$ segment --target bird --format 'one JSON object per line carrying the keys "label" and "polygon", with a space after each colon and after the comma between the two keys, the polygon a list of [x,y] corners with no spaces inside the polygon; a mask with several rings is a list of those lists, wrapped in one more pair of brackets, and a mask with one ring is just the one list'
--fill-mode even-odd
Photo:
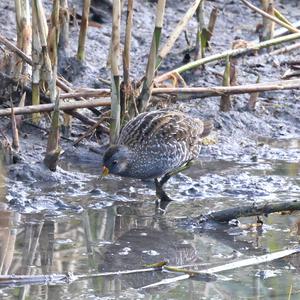
{"label": "bird", "polygon": [[156,190],[156,194],[161,201],[172,201],[163,189],[163,185],[168,181],[170,177],[184,170],[189,167],[193,160],[197,158],[200,152],[203,138],[207,136],[211,131],[213,127],[213,123],[209,120],[203,121],[180,111],[168,109],[161,109],[138,114],[135,118],[131,119],[122,129],[116,143],[110,146],[104,153],[102,175],[104,176],[111,174],[127,177],[145,180],[154,179]]}

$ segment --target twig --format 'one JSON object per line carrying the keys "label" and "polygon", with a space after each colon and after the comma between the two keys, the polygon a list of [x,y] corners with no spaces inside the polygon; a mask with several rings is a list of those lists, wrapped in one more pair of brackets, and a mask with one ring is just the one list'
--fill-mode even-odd
{"label": "twig", "polygon": [[[110,106],[110,103],[111,104],[109,100],[101,99],[92,99],[94,100],[87,101],[65,102],[64,102],[60,104],[60,110],[66,111],[69,113],[70,109],[71,110],[82,108],[87,108],[101,106]],[[54,103],[50,103],[48,104],[44,104],[27,106],[23,107],[15,107],[14,110],[14,114],[16,115],[25,114],[29,114],[39,112],[48,112],[53,111],[54,107]],[[8,116],[11,114],[11,110],[12,109],[9,108],[5,109],[0,109],[0,117],[3,116]]]}
{"label": "twig", "polygon": [[110,94],[110,89],[81,89],[77,91],[75,90],[73,91],[68,93],[64,93],[60,95],[60,99],[77,98],[83,97],[84,98],[104,97],[110,97],[111,93]]}
{"label": "twig", "polygon": [[226,58],[228,56],[232,57],[245,54],[250,53],[254,51],[258,51],[260,49],[270,47],[270,46],[294,40],[300,38],[300,33],[293,33],[295,34],[290,34],[286,36],[276,38],[266,41],[259,43],[250,44],[248,48],[240,48],[228,50],[218,54],[213,55],[194,61],[166,73],[159,76],[154,79],[154,82],[157,84],[163,81],[172,78],[173,74],[181,73],[207,63],[215,61]]}
{"label": "twig", "polygon": [[268,54],[272,55],[275,55],[284,54],[284,53],[292,51],[297,49],[300,48],[300,43],[297,43],[287,46],[281,48],[273,51]]}
{"label": "twig", "polygon": [[285,22],[284,22],[277,18],[272,16],[269,14],[260,9],[253,5],[249,2],[246,0],[239,0],[241,1],[247,6],[258,13],[280,25],[283,27],[287,28],[290,31],[295,33],[299,33],[300,31],[300,30],[292,26],[291,26]]}
{"label": "twig", "polygon": [[245,85],[224,87],[225,86],[206,87],[172,88],[154,88],[152,94],[154,95],[165,94],[177,96],[181,99],[189,97],[196,98],[205,97],[220,96],[225,94],[229,95],[236,94],[241,94],[259,92],[277,90],[300,89],[300,79],[295,79],[293,80],[286,80],[278,81],[267,83],[261,83]]}
{"label": "twig", "polygon": [[77,146],[82,140],[91,134],[92,134],[95,129],[100,126],[101,122],[103,122],[104,118],[105,118],[105,114],[104,113],[94,125],[93,125],[83,134],[73,143],[73,146]]}
{"label": "twig", "polygon": [[222,52],[223,53],[213,55],[187,64],[159,76],[155,80],[156,85],[165,80],[171,79],[175,76],[176,77],[180,73],[190,70],[199,66],[200,65],[219,60],[226,58],[228,56],[233,57],[253,52],[263,48],[269,47],[278,43],[292,40],[300,38],[300,33],[292,34],[291,35],[274,39],[257,44],[250,45],[248,48],[239,48]]}

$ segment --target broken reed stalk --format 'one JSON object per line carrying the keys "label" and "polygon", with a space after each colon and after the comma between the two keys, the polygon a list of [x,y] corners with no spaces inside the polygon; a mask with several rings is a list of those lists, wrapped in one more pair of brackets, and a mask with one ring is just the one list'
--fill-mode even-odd
{"label": "broken reed stalk", "polygon": [[[33,4],[32,7],[32,105],[39,105],[40,103],[40,72],[42,65],[42,48],[39,36],[37,16],[36,8]],[[32,121],[34,124],[38,124],[40,120],[40,115],[39,113],[36,113],[32,114]]]}
{"label": "broken reed stalk", "polygon": [[218,96],[225,94],[229,95],[238,94],[242,94],[259,92],[268,91],[285,90],[294,89],[300,89],[300,79],[295,79],[293,80],[285,80],[266,83],[248,84],[250,85],[232,86],[226,87],[222,86],[208,87],[201,87],[179,88],[154,88],[152,94],[155,95],[165,94],[172,95],[179,99],[190,99]]}
{"label": "broken reed stalk", "polygon": [[70,17],[68,4],[68,0],[60,0],[60,9],[59,14],[60,30],[58,46],[58,63],[62,62],[64,59],[68,58],[70,54],[69,43],[69,25]]}
{"label": "broken reed stalk", "polygon": [[51,101],[55,103],[56,97],[56,73],[53,73],[51,62],[48,49],[47,40],[48,30],[47,21],[41,0],[33,0],[33,4],[36,10],[37,20],[39,35],[40,40],[42,49],[42,61],[41,74],[40,72],[41,79],[47,82]]}
{"label": "broken reed stalk", "polygon": [[289,25],[292,27],[296,27],[290,22],[288,22],[290,21],[279,12],[281,11],[278,11],[274,6],[273,10],[274,8],[274,15],[276,18]]}
{"label": "broken reed stalk", "polygon": [[125,40],[124,44],[123,61],[123,69],[124,85],[128,85],[130,81],[130,65],[131,61],[130,60],[131,40],[132,33],[133,17],[133,6],[134,0],[128,0],[127,12],[126,23]]}
{"label": "broken reed stalk", "polygon": [[207,42],[209,42],[210,41],[214,31],[217,18],[219,14],[219,11],[217,7],[213,7],[213,8],[210,15],[209,20],[208,27],[207,25],[208,33]]}
{"label": "broken reed stalk", "polygon": [[256,12],[267,18],[268,18],[278,24],[287,29],[291,32],[297,33],[300,32],[300,30],[296,28],[293,26],[291,26],[288,24],[275,17],[270,15],[266,12],[258,8],[250,3],[249,1],[245,0],[239,0],[242,2],[247,6]]}
{"label": "broken reed stalk", "polygon": [[204,57],[205,55],[204,51],[205,47],[204,42],[205,44],[205,38],[204,38],[206,27],[205,29],[204,9],[205,0],[204,0],[200,2],[197,8],[196,14],[197,22],[196,44],[195,51],[195,60],[199,59]]}
{"label": "broken reed stalk", "polygon": [[85,58],[85,45],[87,33],[88,26],[88,22],[90,7],[90,0],[84,0],[83,3],[82,15],[81,22],[79,37],[78,45],[77,58],[79,61],[83,61]]}
{"label": "broken reed stalk", "polygon": [[[30,55],[31,49],[31,32],[30,15],[30,11],[29,0],[15,0],[16,19],[17,29],[17,47],[25,53],[25,54]],[[14,78],[19,79],[20,74],[27,75],[28,69],[21,59],[19,57],[15,57],[15,61]]]}
{"label": "broken reed stalk", "polygon": [[226,58],[228,56],[232,57],[234,56],[243,55],[265,48],[285,42],[291,41],[300,38],[300,33],[293,33],[295,34],[290,34],[286,36],[275,38],[270,40],[255,44],[255,43],[251,44],[246,48],[241,48],[228,50],[221,53],[212,55],[189,63],[161,75],[155,78],[154,81],[157,85],[158,84],[163,81],[171,79],[178,74],[179,74],[197,67],[201,65]]}
{"label": "broken reed stalk", "polygon": [[51,24],[48,35],[48,39],[47,43],[48,47],[49,55],[51,62],[52,68],[52,72],[56,74],[57,72],[57,65],[58,57],[57,53],[60,30],[60,26],[59,13],[60,4],[59,0],[53,0],[53,5],[51,17]]}
{"label": "broken reed stalk", "polygon": [[121,7],[121,0],[113,0],[113,19],[112,28],[111,51],[111,89],[112,93],[111,98],[111,114],[110,137],[110,142],[111,144],[115,143],[119,135],[120,127],[120,82],[119,65],[120,43],[120,29]]}
{"label": "broken reed stalk", "polygon": [[[220,111],[225,112],[227,112],[231,110],[231,100],[230,98],[231,96],[227,94],[223,94],[221,97],[220,102]],[[224,73],[223,78],[223,86],[230,86],[230,75],[231,65],[229,57],[229,55],[226,60],[226,64]]]}
{"label": "broken reed stalk", "polygon": [[174,45],[175,42],[178,38],[181,33],[186,27],[189,21],[195,13],[197,9],[201,2],[205,1],[203,0],[196,0],[192,5],[187,11],[183,17],[178,23],[168,39],[160,51],[158,55],[156,67],[156,69],[158,68],[162,61],[167,55],[170,51]]}
{"label": "broken reed stalk", "polygon": [[135,104],[134,106],[135,101],[133,91],[132,85],[130,79],[130,66],[131,62],[130,58],[131,42],[132,31],[133,21],[133,6],[134,0],[128,0],[127,9],[126,23],[125,38],[123,56],[123,80],[122,91],[121,104],[120,102],[121,108],[121,119],[124,119],[126,113],[128,113],[130,118],[134,116],[135,110],[134,111]]}
{"label": "broken reed stalk", "polygon": [[47,147],[45,156],[44,161],[45,165],[52,171],[56,171],[57,166],[59,157],[61,153],[61,149],[59,146],[59,119],[60,105],[59,96],[58,94],[53,110],[52,119],[50,131],[48,137]]}
{"label": "broken reed stalk", "polygon": [[19,135],[17,125],[16,119],[14,111],[13,103],[11,99],[11,117],[12,135],[12,148],[17,152],[19,152],[20,147],[19,140]]}
{"label": "broken reed stalk", "polygon": [[[21,97],[20,101],[18,105],[18,108],[23,108],[25,105],[26,96],[26,92],[24,92]],[[17,127],[21,127],[22,122],[23,120],[23,116],[21,115],[16,115],[18,116],[15,115],[16,123]],[[15,112],[13,113],[15,114]]]}
{"label": "broken reed stalk", "polygon": [[[70,113],[71,110],[86,108],[96,107],[101,106],[110,106],[111,102],[109,98],[107,99],[95,99],[87,101],[63,102],[60,105],[60,110]],[[54,103],[50,103],[48,104],[33,105],[22,107],[15,107],[14,110],[14,114],[16,115],[29,114],[40,112],[50,112],[54,110],[55,105]],[[5,116],[10,116],[11,112],[11,111],[10,107],[5,109],[0,109],[0,117]]]}
{"label": "broken reed stalk", "polygon": [[156,11],[155,29],[154,29],[150,51],[147,64],[145,78],[143,82],[141,93],[138,98],[138,104],[137,106],[140,113],[145,110],[148,104],[149,100],[151,96],[151,92],[153,85],[153,81],[157,64],[156,62],[157,58],[158,51],[163,24],[164,15],[166,0],[158,0]]}
{"label": "broken reed stalk", "polygon": [[[255,111],[255,109],[258,97],[259,97],[259,92],[253,92],[255,93],[250,93],[250,96],[248,102],[246,106],[247,110],[251,111]],[[260,81],[260,77],[261,76],[257,75],[257,79],[256,83],[258,84]]]}
{"label": "broken reed stalk", "polygon": [[[274,32],[275,24],[271,19],[263,17],[264,21],[264,26],[262,36],[262,41],[272,39],[274,35]],[[274,17],[274,5],[273,0],[268,0],[267,3],[266,11],[269,15]],[[271,49],[272,48],[267,49],[270,51]]]}

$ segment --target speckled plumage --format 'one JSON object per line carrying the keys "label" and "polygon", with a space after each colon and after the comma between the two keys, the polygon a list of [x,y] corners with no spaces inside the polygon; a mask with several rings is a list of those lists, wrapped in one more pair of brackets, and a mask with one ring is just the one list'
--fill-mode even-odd
{"label": "speckled plumage", "polygon": [[116,145],[111,146],[106,152],[103,159],[103,165],[109,169],[110,173],[122,176],[143,179],[158,178],[173,170],[178,168],[187,162],[196,158],[199,154],[201,147],[202,138],[209,134],[212,127],[210,122],[204,122],[198,119],[193,118],[181,112],[165,109],[142,113],[127,123],[122,130]]}

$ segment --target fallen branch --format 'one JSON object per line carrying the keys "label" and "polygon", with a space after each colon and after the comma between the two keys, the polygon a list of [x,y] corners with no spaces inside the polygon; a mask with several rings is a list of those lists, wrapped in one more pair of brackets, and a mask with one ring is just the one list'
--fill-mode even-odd
{"label": "fallen branch", "polygon": [[286,36],[276,38],[266,41],[259,43],[255,43],[251,44],[246,48],[240,48],[228,50],[218,54],[213,55],[191,62],[159,76],[154,79],[154,84],[158,84],[165,80],[171,79],[178,74],[197,67],[204,64],[226,58],[228,56],[232,57],[246,54],[257,51],[263,48],[265,48],[285,42],[291,41],[300,38],[300,33],[293,33],[295,34],[290,34]]}
{"label": "fallen branch", "polygon": [[178,88],[154,88],[152,94],[154,95],[165,94],[177,96],[181,99],[188,95],[194,98],[208,97],[225,95],[240,94],[277,90],[300,89],[300,79],[293,80],[286,80],[278,81],[267,83],[262,83],[252,84],[237,86],[230,86],[200,87]]}
{"label": "fallen branch", "polygon": [[255,204],[244,206],[236,207],[209,213],[205,215],[199,216],[196,221],[202,223],[205,222],[210,221],[223,222],[227,222],[233,219],[237,219],[237,218],[254,216],[265,215],[276,212],[291,212],[300,210],[300,201],[294,201],[275,203],[266,203],[255,205]]}
{"label": "fallen branch", "polygon": [[[66,111],[69,113],[70,110],[84,108],[88,108],[102,106],[110,106],[110,100],[106,99],[95,99],[93,100],[87,101],[65,102],[61,103],[60,106],[60,110]],[[14,113],[15,115],[26,114],[30,114],[38,112],[49,112],[54,110],[54,103],[50,103],[52,104],[46,104],[34,105],[22,107],[15,107],[14,109]],[[8,109],[1,109],[0,112],[0,116],[7,116],[11,115],[11,108],[6,108]]]}

